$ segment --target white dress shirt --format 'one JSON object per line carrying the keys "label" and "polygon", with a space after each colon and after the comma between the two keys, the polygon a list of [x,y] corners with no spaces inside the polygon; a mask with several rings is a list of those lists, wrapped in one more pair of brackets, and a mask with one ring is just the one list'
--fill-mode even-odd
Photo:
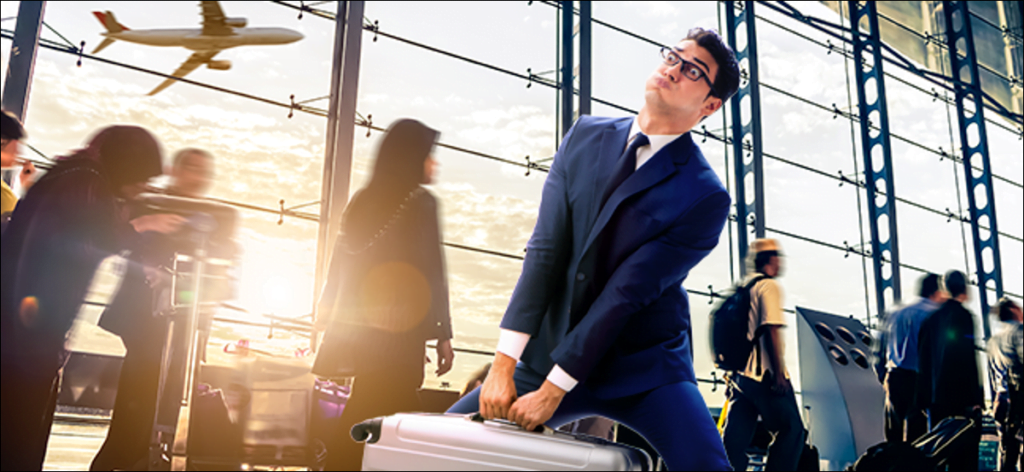
{"label": "white dress shirt", "polygon": [[[502,329],[497,347],[497,351],[519,361],[531,337],[528,334]],[[664,147],[683,135],[647,135],[650,141],[649,145],[642,146],[637,149],[637,170],[659,152]],[[579,382],[568,374],[556,364],[546,379],[566,392],[573,390]],[[634,119],[626,145],[627,148],[635,137],[642,132],[638,120]]]}

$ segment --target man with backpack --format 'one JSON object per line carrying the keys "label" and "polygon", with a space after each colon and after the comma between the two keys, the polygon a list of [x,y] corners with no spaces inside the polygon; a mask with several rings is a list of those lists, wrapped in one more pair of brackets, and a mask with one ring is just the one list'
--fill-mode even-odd
{"label": "man with backpack", "polygon": [[[768,450],[767,471],[796,470],[804,447],[805,431],[784,360],[784,344],[782,330],[786,325],[783,317],[781,288],[776,280],[782,273],[782,255],[778,241],[766,239],[754,241],[749,252],[748,267],[749,274],[731,301],[742,300],[745,292],[749,293],[748,321],[745,332],[750,352],[745,364],[724,365],[729,356],[723,352],[728,349],[715,341],[716,360],[721,368],[730,369],[730,396],[723,438],[728,457],[734,470],[746,470],[749,460],[746,451],[752,442],[759,416],[765,427],[775,437]],[[717,320],[712,320],[716,330],[729,329]],[[733,328],[743,330],[741,324]],[[721,339],[716,332],[713,339]],[[717,318],[725,314],[716,313]]]}

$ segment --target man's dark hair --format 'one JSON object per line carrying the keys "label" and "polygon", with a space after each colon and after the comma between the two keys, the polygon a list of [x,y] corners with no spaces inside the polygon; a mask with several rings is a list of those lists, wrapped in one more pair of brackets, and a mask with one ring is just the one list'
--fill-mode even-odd
{"label": "man's dark hair", "polygon": [[959,271],[954,270],[946,274],[944,280],[944,285],[952,298],[956,298],[967,293],[967,284],[966,275]]}
{"label": "man's dark hair", "polygon": [[921,279],[920,283],[919,296],[922,298],[930,298],[940,290],[941,286],[941,278],[936,274],[927,274]]}
{"label": "man's dark hair", "polygon": [[1015,315],[1012,309],[1019,308],[1017,304],[1007,297],[1004,297],[999,300],[997,304],[992,311],[996,312],[1001,322],[1008,322],[1014,319]]}
{"label": "man's dark hair", "polygon": [[26,135],[24,128],[18,119],[12,114],[6,111],[2,111],[0,114],[0,137],[5,144],[10,141],[16,141],[24,139]]}
{"label": "man's dark hair", "polygon": [[772,258],[780,255],[779,251],[762,251],[764,252],[757,253],[754,260],[754,268],[757,273],[763,273],[764,267],[771,263]]}
{"label": "man's dark hair", "polygon": [[696,27],[689,31],[684,41],[691,40],[709,52],[718,65],[718,71],[714,81],[714,86],[711,94],[725,102],[737,92],[740,84],[740,69],[734,52],[726,43],[716,30]]}

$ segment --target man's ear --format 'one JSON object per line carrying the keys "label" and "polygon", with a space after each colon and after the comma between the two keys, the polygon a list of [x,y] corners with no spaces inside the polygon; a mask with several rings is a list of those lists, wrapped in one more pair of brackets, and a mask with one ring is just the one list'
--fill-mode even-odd
{"label": "man's ear", "polygon": [[704,116],[707,117],[712,115],[720,109],[723,105],[723,101],[719,98],[711,96],[705,103],[703,110]]}

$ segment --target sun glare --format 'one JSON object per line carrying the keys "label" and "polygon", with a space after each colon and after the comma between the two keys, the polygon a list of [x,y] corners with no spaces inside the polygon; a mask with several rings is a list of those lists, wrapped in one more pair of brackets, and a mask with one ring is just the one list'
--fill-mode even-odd
{"label": "sun glare", "polygon": [[263,284],[262,283],[265,307],[273,314],[285,313],[295,308],[293,305],[293,287],[290,279],[280,275],[273,275],[266,278]]}

